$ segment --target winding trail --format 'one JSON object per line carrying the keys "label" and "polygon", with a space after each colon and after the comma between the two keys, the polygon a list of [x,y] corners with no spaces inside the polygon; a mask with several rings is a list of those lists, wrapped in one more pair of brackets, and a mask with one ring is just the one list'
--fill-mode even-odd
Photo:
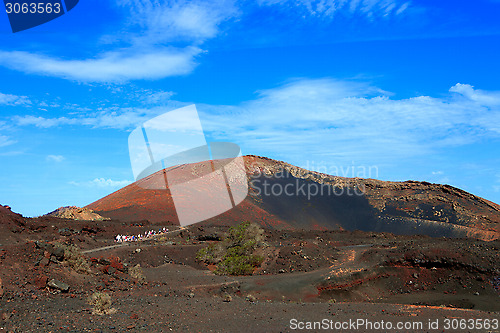
{"label": "winding trail", "polygon": [[[133,246],[133,244],[136,244],[141,242],[153,240],[158,237],[174,233],[179,232],[185,229],[186,228],[181,227],[180,229],[170,231],[156,235],[150,237],[146,239],[142,239],[137,241],[131,242],[123,242],[119,244],[101,247],[98,248],[81,251],[82,254],[86,254],[107,250],[122,247],[129,246]],[[142,246],[148,246],[157,245],[155,244],[149,244],[145,245]]]}
{"label": "winding trail", "polygon": [[[231,283],[238,281],[240,285],[240,290],[245,293],[257,293],[262,297],[268,297],[272,299],[279,295],[293,300],[305,299],[318,296],[317,285],[325,281],[346,278],[354,273],[370,268],[371,266],[366,263],[360,263],[358,260],[363,253],[373,246],[372,244],[364,245],[347,246],[339,248],[343,251],[339,259],[331,266],[307,272],[302,272],[266,275],[242,276],[235,277]],[[216,283],[208,285],[200,284],[194,284],[187,287],[191,289],[221,286],[228,283],[228,281],[222,281],[218,284]]]}

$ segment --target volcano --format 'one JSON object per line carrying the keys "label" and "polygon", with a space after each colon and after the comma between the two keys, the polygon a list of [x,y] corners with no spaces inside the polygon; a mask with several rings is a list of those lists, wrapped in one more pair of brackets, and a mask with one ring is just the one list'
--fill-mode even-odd
{"label": "volcano", "polygon": [[[280,161],[248,154],[244,159],[249,187],[248,197],[231,210],[202,222],[205,225],[230,225],[247,220],[254,222],[271,229],[338,230],[357,230],[411,235],[420,234],[435,237],[470,237],[485,240],[494,240],[500,237],[500,205],[451,186],[414,181],[396,182],[334,176],[307,170]],[[102,216],[127,222],[144,221],[154,224],[179,224],[169,187],[154,190],[152,185],[164,181],[164,171],[159,171],[86,206]],[[179,177],[192,178],[202,168],[208,168],[211,161],[175,167]],[[208,185],[202,191],[211,191]]]}

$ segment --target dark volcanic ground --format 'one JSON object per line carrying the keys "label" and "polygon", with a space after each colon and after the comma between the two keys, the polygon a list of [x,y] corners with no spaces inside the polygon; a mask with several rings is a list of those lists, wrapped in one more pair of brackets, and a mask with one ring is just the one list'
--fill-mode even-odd
{"label": "dark volcanic ground", "polygon": [[[0,302],[0,332],[86,332],[149,331],[153,332],[194,331],[232,332],[236,331],[275,332],[291,331],[290,320],[312,321],[325,319],[337,321],[355,320],[359,318],[397,322],[439,320],[442,329],[445,319],[499,319],[500,267],[498,253],[500,242],[471,239],[432,238],[427,236],[399,236],[387,233],[338,231],[266,230],[266,246],[259,250],[268,258],[254,276],[238,277],[213,275],[210,269],[194,260],[196,251],[210,242],[199,240],[222,235],[228,228],[224,226],[196,225],[178,232],[176,227],[168,226],[173,232],[147,241],[116,246],[112,239],[117,234],[136,234],[145,230],[162,227],[161,223],[106,221],[77,221],[48,217],[26,219],[1,206],[0,211],[0,275],[2,287]],[[88,273],[77,272],[65,259],[61,259],[50,245],[58,242],[77,245],[90,265]],[[94,291],[103,291],[111,296],[116,313],[102,316],[93,313],[86,300]],[[129,269],[138,264],[143,268],[146,279],[145,285],[132,277]],[[68,284],[70,289],[66,293],[47,285],[52,278]],[[400,332],[426,332],[430,330],[410,330]],[[374,330],[360,328],[357,332],[370,332]]]}

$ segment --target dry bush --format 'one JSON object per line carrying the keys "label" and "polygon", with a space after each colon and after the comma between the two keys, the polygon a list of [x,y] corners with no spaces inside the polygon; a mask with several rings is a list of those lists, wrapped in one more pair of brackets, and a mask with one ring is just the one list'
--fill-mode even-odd
{"label": "dry bush", "polygon": [[88,302],[92,307],[93,305],[93,309],[92,313],[94,314],[103,315],[116,313],[116,309],[112,308],[111,306],[112,304],[111,297],[109,294],[101,292],[95,292],[88,298]]}
{"label": "dry bush", "polygon": [[79,248],[73,245],[56,243],[54,246],[60,248],[64,251],[64,260],[68,263],[71,268],[80,273],[90,273],[90,265],[88,261],[81,252]]}
{"label": "dry bush", "polygon": [[131,277],[137,280],[138,283],[143,284],[146,282],[146,278],[140,264],[137,264],[136,266],[129,268],[128,272]]}

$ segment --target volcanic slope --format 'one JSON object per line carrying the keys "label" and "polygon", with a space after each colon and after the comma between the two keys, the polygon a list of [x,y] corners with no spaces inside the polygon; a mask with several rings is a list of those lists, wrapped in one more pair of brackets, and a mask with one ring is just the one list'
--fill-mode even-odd
{"label": "volcanic slope", "polygon": [[[231,225],[247,219],[270,229],[341,230],[356,230],[382,232],[391,232],[397,234],[421,234],[437,237],[470,237],[486,240],[498,239],[500,235],[500,205],[451,186],[414,181],[392,182],[369,179],[340,177],[306,170],[283,162],[263,157],[249,155],[244,157],[247,177],[230,181],[249,183],[249,195],[235,208],[205,221],[204,224]],[[178,224],[172,197],[168,188],[153,190],[147,188],[161,188],[160,184],[164,184],[164,173],[160,171],[127,186],[87,206],[102,216],[129,222],[145,220],[152,224],[163,223]],[[200,169],[209,169],[210,161],[176,167],[177,177],[191,177],[200,173]],[[200,191],[210,191],[211,187],[207,185]]]}

